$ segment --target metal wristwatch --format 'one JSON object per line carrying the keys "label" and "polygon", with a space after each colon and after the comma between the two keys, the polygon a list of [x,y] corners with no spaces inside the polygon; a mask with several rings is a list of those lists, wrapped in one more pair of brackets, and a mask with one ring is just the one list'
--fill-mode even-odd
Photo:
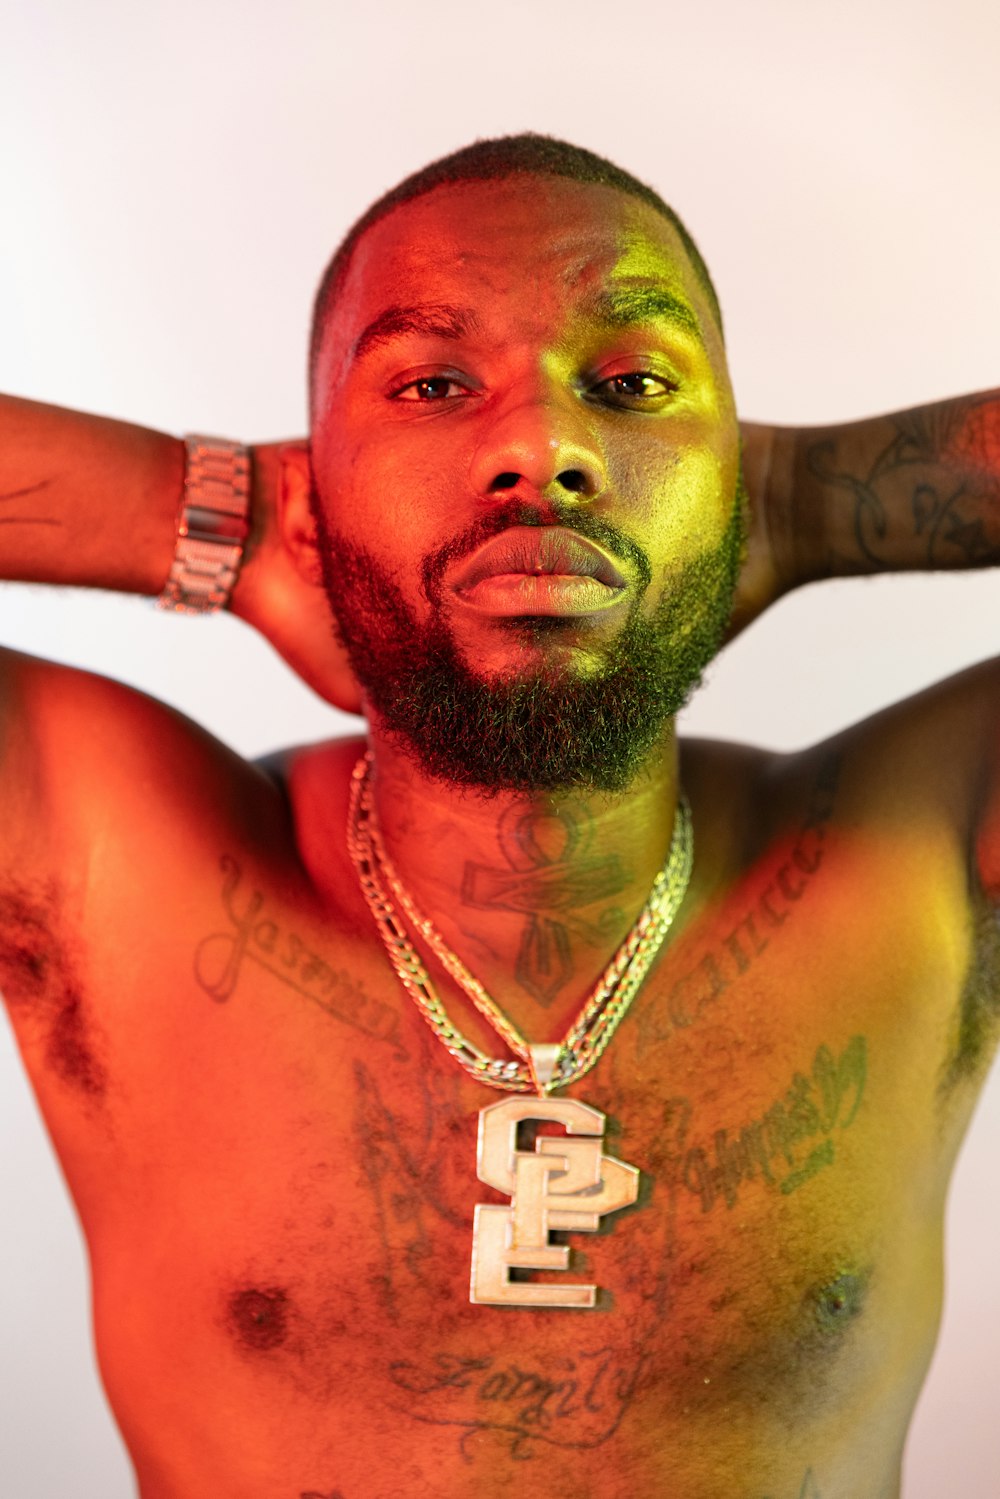
{"label": "metal wristwatch", "polygon": [[237,577],[249,526],[250,454],[245,446],[228,440],[201,435],[189,435],[185,438],[187,453],[184,495],[180,512],[176,548],[170,574],[158,601],[159,607],[187,613],[210,613],[227,605]]}

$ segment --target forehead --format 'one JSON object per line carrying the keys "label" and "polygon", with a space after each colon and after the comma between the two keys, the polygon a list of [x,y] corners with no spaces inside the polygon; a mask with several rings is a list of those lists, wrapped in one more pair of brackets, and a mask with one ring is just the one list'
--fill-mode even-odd
{"label": "forehead", "polygon": [[365,232],[355,251],[332,318],[342,349],[387,305],[451,299],[461,289],[463,301],[495,306],[498,298],[544,315],[561,311],[620,281],[656,282],[685,297],[706,316],[705,298],[674,227],[652,207],[614,188],[547,177],[521,176],[499,182],[469,182],[441,187],[392,211]]}

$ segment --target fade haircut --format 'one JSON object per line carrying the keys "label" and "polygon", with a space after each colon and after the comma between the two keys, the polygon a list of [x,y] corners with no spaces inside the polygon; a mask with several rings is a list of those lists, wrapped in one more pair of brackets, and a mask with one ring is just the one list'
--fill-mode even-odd
{"label": "fade haircut", "polygon": [[346,279],[355,249],[366,231],[397,207],[422,196],[443,185],[501,180],[520,175],[561,177],[583,184],[610,186],[641,200],[663,216],[678,233],[699,283],[707,297],[721,334],[722,318],[718,298],[707,267],[695,243],[680,219],[654,190],[608,160],[588,150],[550,136],[531,132],[480,140],[439,159],[404,179],[370,206],[348,231],[326,268],[315,297],[310,340],[309,375],[311,404],[317,359],[330,312]]}

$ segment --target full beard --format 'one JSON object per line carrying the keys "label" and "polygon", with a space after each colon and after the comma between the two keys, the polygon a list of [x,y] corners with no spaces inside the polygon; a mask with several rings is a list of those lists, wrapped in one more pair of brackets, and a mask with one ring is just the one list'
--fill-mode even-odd
{"label": "full beard", "polygon": [[[384,734],[427,775],[488,799],[505,792],[624,791],[639,778],[662,742],[665,729],[690,696],[722,643],[731,612],[746,536],[746,498],[741,475],[727,529],[717,547],[694,558],[665,584],[651,618],[641,616],[641,586],[628,618],[597,670],[586,677],[540,665],[511,679],[476,676],[460,654],[442,608],[440,580],[446,566],[488,537],[513,525],[541,524],[537,508],[518,502],[488,514],[467,533],[424,563],[422,581],[433,612],[426,624],[419,621],[389,574],[367,550],[331,531],[318,504],[314,504],[324,582],[337,632]],[[652,577],[647,558],[628,537],[584,512],[566,515],[565,525],[631,560],[642,584]],[[540,644],[567,628],[563,619],[533,617],[504,624],[520,637]]]}

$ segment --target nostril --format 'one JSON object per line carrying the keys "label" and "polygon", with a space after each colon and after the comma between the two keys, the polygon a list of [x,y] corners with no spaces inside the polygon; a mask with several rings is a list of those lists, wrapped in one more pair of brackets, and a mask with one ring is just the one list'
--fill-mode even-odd
{"label": "nostril", "polygon": [[559,474],[558,479],[559,484],[565,489],[575,493],[583,492],[586,487],[586,477],[581,470],[568,470]]}
{"label": "nostril", "polygon": [[517,473],[511,472],[503,472],[496,476],[491,486],[491,490],[503,490],[510,489],[516,486],[520,477]]}

